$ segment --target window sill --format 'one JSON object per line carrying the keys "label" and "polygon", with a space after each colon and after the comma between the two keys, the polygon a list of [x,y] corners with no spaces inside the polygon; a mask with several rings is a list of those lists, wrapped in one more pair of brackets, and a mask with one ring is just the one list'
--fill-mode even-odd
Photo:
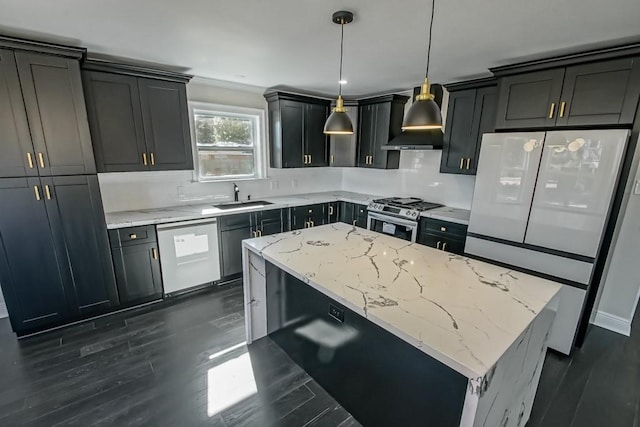
{"label": "window sill", "polygon": [[253,181],[266,181],[270,179],[267,177],[238,177],[236,178],[231,177],[227,178],[223,178],[203,179],[195,179],[191,181],[197,183],[227,183]]}

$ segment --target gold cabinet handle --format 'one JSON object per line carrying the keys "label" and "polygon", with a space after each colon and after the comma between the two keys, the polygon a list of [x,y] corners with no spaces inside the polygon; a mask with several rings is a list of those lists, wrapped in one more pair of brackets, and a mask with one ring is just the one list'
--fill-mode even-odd
{"label": "gold cabinet handle", "polygon": [[152,248],[152,256],[154,260],[157,260],[158,259],[158,255],[157,250],[156,248]]}
{"label": "gold cabinet handle", "polygon": [[356,226],[357,222],[357,220],[353,220],[353,226]]}
{"label": "gold cabinet handle", "polygon": [[305,228],[310,228],[310,223],[311,222],[307,221],[305,223]]}
{"label": "gold cabinet handle", "polygon": [[147,156],[147,154],[146,153],[142,153],[142,157],[143,163],[146,167],[148,165]]}
{"label": "gold cabinet handle", "polygon": [[442,246],[442,249],[443,251],[447,249],[446,248],[447,242],[444,242]]}
{"label": "gold cabinet handle", "polygon": [[155,157],[153,152],[151,152],[150,155],[150,161],[152,166],[155,166]]}
{"label": "gold cabinet handle", "polygon": [[44,168],[45,166],[43,153],[41,152],[38,153],[38,157],[39,163],[41,168]]}
{"label": "gold cabinet handle", "polygon": [[330,205],[329,208],[329,215],[333,215],[333,206]]}
{"label": "gold cabinet handle", "polygon": [[564,101],[562,101],[560,107],[559,117],[561,118],[564,117],[565,110],[566,106],[566,102]]}
{"label": "gold cabinet handle", "polygon": [[437,249],[440,249],[441,242],[439,240],[437,243]]}
{"label": "gold cabinet handle", "polygon": [[466,169],[469,170],[470,168],[470,164],[471,160],[472,159],[468,158],[466,160]]}
{"label": "gold cabinet handle", "polygon": [[460,160],[460,164],[459,169],[463,169],[464,163],[464,158],[461,158]]}
{"label": "gold cabinet handle", "polygon": [[555,109],[555,107],[556,105],[554,101],[553,103],[551,103],[549,114],[548,118],[551,119],[554,117]]}
{"label": "gold cabinet handle", "polygon": [[30,152],[26,153],[26,154],[28,162],[29,168],[32,169],[34,168],[34,164],[32,154],[33,153]]}
{"label": "gold cabinet handle", "polygon": [[310,221],[310,227],[314,227],[315,225],[314,226],[314,221]]}
{"label": "gold cabinet handle", "polygon": [[330,163],[333,164],[334,162],[334,155],[331,155],[330,158]]}
{"label": "gold cabinet handle", "polygon": [[44,186],[45,190],[45,194],[47,199],[50,200],[52,199],[51,194],[50,188],[49,185],[46,185]]}
{"label": "gold cabinet handle", "polygon": [[252,231],[253,237],[254,238],[258,237],[257,236],[257,232],[256,231]]}
{"label": "gold cabinet handle", "polygon": [[34,185],[34,191],[36,200],[39,201],[41,200],[40,192],[38,186],[36,185]]}
{"label": "gold cabinet handle", "polygon": [[133,240],[137,239],[137,235],[133,233],[132,232],[129,236],[130,239]]}
{"label": "gold cabinet handle", "polygon": [[443,226],[442,225],[440,229],[442,232],[446,232],[447,230],[447,228]]}
{"label": "gold cabinet handle", "polygon": [[258,237],[262,237],[262,230],[258,230]]}

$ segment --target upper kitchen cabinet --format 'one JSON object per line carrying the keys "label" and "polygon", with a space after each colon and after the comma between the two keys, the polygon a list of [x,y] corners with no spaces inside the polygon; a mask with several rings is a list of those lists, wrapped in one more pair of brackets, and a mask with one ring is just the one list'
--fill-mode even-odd
{"label": "upper kitchen cabinet", "polygon": [[330,100],[328,100],[296,95],[282,92],[272,92],[265,94],[268,105],[269,124],[270,134],[269,139],[270,163],[272,168],[293,168],[325,166],[329,166],[328,151],[328,139],[324,132],[324,125],[329,113]]}
{"label": "upper kitchen cabinet", "polygon": [[382,150],[382,146],[386,145],[390,140],[400,135],[405,105],[410,97],[398,95],[388,95],[384,96],[359,100],[358,119],[358,145],[357,166],[361,167],[383,169],[396,169],[399,167],[400,151]]}
{"label": "upper kitchen cabinet", "polygon": [[356,165],[356,161],[358,134],[357,130],[358,116],[358,103],[355,101],[344,100],[344,104],[347,109],[347,114],[351,120],[354,128],[354,133],[350,135],[330,135],[329,162],[330,166],[337,167],[352,167]]}
{"label": "upper kitchen cabinet", "polygon": [[446,87],[449,92],[449,97],[443,144],[443,151],[441,161],[440,172],[448,173],[475,175],[482,137],[484,133],[493,132],[495,121],[496,93],[497,95],[496,83],[494,79],[482,79],[448,85]]}
{"label": "upper kitchen cabinet", "polygon": [[0,135],[2,151],[0,162],[0,177],[68,175],[91,174],[96,172],[79,69],[79,61],[86,50],[4,37],[0,37]]}
{"label": "upper kitchen cabinet", "polygon": [[98,172],[185,170],[193,170],[193,159],[186,93],[186,84],[191,76],[171,72],[159,71],[95,60],[85,61],[83,68],[83,79],[87,100],[88,113]]}
{"label": "upper kitchen cabinet", "polygon": [[622,48],[615,48],[495,68],[491,70],[498,78],[498,95],[496,121],[496,129],[532,129],[541,128],[628,125],[632,125],[640,96],[640,46],[633,45]]}

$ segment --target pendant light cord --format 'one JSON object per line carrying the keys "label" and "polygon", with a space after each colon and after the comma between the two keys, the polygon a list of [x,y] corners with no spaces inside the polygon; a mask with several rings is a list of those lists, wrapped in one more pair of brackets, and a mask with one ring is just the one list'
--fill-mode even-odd
{"label": "pendant light cord", "polygon": [[432,0],[431,16],[430,20],[428,45],[427,60],[426,73],[425,77],[428,77],[430,61],[431,46],[432,38],[432,33],[434,17],[435,9],[435,0]]}
{"label": "pendant light cord", "polygon": [[343,58],[343,52],[344,30],[344,20],[341,20],[341,34],[340,55],[339,76],[339,96],[341,96],[342,80]]}

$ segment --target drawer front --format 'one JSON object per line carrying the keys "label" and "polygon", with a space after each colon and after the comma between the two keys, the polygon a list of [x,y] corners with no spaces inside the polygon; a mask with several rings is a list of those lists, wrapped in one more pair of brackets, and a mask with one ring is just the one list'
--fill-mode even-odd
{"label": "drawer front", "polygon": [[448,252],[460,255],[464,253],[465,241],[457,238],[445,237],[439,234],[427,233],[423,233],[418,236],[417,243],[428,246]]}
{"label": "drawer front", "polygon": [[152,243],[157,241],[155,225],[147,225],[149,226],[130,227],[113,230],[109,230],[109,236],[112,248],[116,248],[145,243]]}
{"label": "drawer front", "polygon": [[423,218],[420,222],[420,233],[433,233],[455,238],[463,239],[466,237],[467,229],[466,225],[459,224],[441,220],[429,218]]}
{"label": "drawer front", "polygon": [[281,213],[281,209],[271,209],[273,210],[260,211],[255,213],[257,220],[257,224],[269,223],[282,222]]}
{"label": "drawer front", "polygon": [[218,224],[221,231],[225,231],[230,230],[241,228],[247,228],[251,226],[251,222],[250,218],[253,213],[242,213],[233,215],[223,216],[218,219]]}

